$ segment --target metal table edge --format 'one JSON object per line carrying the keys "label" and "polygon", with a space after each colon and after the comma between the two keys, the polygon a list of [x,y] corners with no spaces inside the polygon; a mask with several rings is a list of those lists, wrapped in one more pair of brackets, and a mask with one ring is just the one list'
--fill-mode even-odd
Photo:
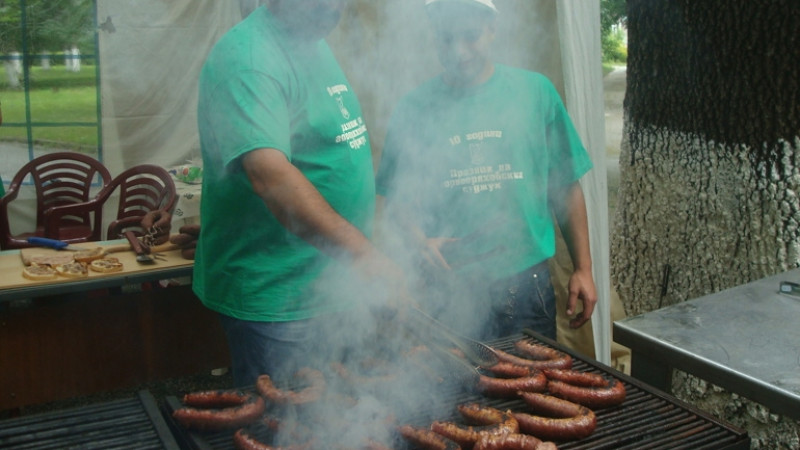
{"label": "metal table edge", "polygon": [[666,344],[648,335],[628,326],[624,319],[613,323],[613,341],[631,349],[631,365],[636,364],[636,351],[651,354],[657,354],[659,361],[670,367],[689,373],[769,408],[772,412],[800,420],[800,397],[763,381],[737,372],[711,360],[698,356],[674,346]]}

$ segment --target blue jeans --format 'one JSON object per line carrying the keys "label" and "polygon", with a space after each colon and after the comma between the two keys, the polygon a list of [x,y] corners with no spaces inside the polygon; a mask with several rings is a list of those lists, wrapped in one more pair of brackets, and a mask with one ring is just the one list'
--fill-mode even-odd
{"label": "blue jeans", "polygon": [[491,307],[491,325],[486,331],[485,340],[491,340],[509,336],[520,332],[524,329],[530,329],[554,340],[556,339],[556,301],[548,265],[544,262],[509,278],[493,283],[490,289]]}
{"label": "blue jeans", "polygon": [[312,320],[303,320],[283,322],[265,322],[241,320],[222,314],[218,314],[227,339],[231,358],[231,369],[235,387],[253,386],[259,375],[268,374],[277,381],[289,379],[299,367],[298,360],[310,351]]}
{"label": "blue jeans", "polygon": [[342,313],[330,314],[311,319],[283,322],[265,322],[236,319],[222,314],[218,314],[227,339],[232,363],[231,368],[235,387],[246,387],[254,385],[259,375],[268,374],[278,384],[290,380],[298,369],[305,367],[324,369],[333,361],[344,362],[359,349],[374,339],[374,333],[365,332],[364,324],[372,322],[368,312],[355,310]]}

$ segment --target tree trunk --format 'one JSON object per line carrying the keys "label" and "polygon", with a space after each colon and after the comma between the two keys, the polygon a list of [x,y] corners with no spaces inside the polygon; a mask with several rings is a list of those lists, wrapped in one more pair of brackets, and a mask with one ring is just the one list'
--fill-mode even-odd
{"label": "tree trunk", "polygon": [[[628,0],[629,52],[623,140],[620,157],[620,185],[611,243],[611,277],[629,315],[634,315],[738,285],[793,268],[800,262],[800,92],[800,3],[795,0]],[[741,399],[728,397],[704,407],[749,429],[756,448],[798,448],[798,425],[752,407],[749,414]],[[705,384],[679,375],[676,393],[699,399],[712,397]],[[779,424],[787,427],[783,435],[768,437]]]}

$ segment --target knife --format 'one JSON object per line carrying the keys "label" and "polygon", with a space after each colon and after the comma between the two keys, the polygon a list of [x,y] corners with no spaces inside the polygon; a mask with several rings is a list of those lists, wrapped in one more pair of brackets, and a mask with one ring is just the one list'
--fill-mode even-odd
{"label": "knife", "polygon": [[53,239],[38,237],[27,237],[27,242],[33,245],[42,247],[46,247],[58,250],[75,251],[81,251],[86,250],[85,248],[75,247],[69,245],[69,243],[62,241]]}

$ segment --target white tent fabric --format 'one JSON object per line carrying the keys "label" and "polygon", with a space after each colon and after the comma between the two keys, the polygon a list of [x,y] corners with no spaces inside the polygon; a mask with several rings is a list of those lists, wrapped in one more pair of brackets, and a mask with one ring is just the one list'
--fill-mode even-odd
{"label": "white tent fabric", "polygon": [[[103,160],[114,174],[134,165],[147,162],[169,167],[200,158],[196,124],[197,76],[208,52],[222,34],[264,0],[98,0],[98,20],[114,25],[100,27],[100,52],[102,108]],[[502,62],[542,72],[549,77],[564,95],[568,109],[594,161],[594,169],[582,180],[590,219],[592,250],[599,301],[593,320],[595,358],[607,364],[610,359],[610,344],[608,215],[599,20],[599,0],[572,2],[552,0],[494,0],[500,11],[497,55]],[[377,154],[388,114],[400,95],[437,71],[435,53],[430,43],[422,0],[352,0],[350,10],[329,41],[362,100]]]}
{"label": "white tent fabric", "polygon": [[559,30],[563,62],[567,108],[593,160],[594,167],[581,182],[586,197],[594,275],[598,296],[598,303],[592,320],[596,360],[610,365],[611,342],[610,288],[608,226],[608,194],[605,157],[605,136],[600,44],[600,12],[599,1],[557,2]]}
{"label": "white tent fabric", "polygon": [[114,174],[131,166],[146,162],[169,167],[200,156],[196,125],[197,76],[208,52],[219,37],[241,18],[239,1],[199,0],[140,1],[122,0],[98,0],[97,12],[100,23],[109,19],[114,31],[104,27],[100,32],[100,53],[102,108],[103,161]]}

